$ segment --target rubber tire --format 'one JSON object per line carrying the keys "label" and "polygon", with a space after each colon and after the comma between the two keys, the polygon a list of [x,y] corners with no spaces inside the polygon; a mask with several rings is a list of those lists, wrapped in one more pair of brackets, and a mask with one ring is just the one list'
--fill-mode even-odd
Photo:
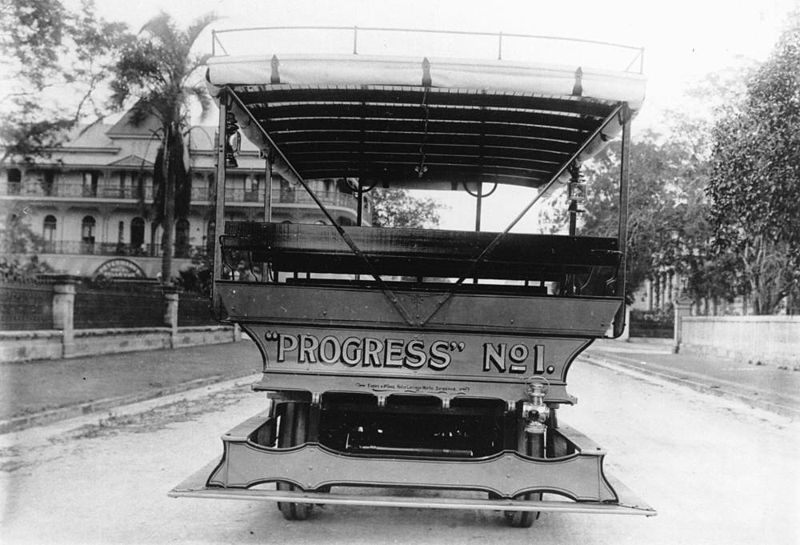
{"label": "rubber tire", "polygon": [[[302,444],[307,440],[309,407],[307,403],[283,403],[277,407],[276,413],[280,418],[280,427],[278,441],[278,448],[286,448]],[[308,503],[278,502],[278,508],[286,520],[306,520],[312,512],[313,504]],[[293,491],[302,489],[290,483],[278,482],[276,486],[278,490],[284,490]]]}
{"label": "rubber tire", "polygon": [[[540,512],[536,511],[504,511],[505,518],[509,526],[516,528],[530,528],[533,524],[540,516]],[[522,435],[519,442],[520,446],[519,450],[526,455],[531,456],[541,456],[541,453],[534,454],[531,441],[527,440],[524,430],[521,430]],[[542,492],[524,494],[513,499],[516,500],[528,500],[541,501],[542,497]]]}
{"label": "rubber tire", "polygon": [[[509,526],[517,528],[530,528],[533,524],[540,516],[540,512],[536,511],[505,511],[504,514]],[[539,501],[543,498],[541,493],[530,493],[514,499],[533,500]]]}

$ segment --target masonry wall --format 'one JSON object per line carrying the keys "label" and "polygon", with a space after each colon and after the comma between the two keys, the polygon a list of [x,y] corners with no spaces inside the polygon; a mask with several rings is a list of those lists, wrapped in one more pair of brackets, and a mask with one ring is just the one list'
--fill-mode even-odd
{"label": "masonry wall", "polygon": [[703,317],[684,317],[681,322],[681,350],[710,354],[746,361],[780,364],[800,364],[800,316],[749,316]]}

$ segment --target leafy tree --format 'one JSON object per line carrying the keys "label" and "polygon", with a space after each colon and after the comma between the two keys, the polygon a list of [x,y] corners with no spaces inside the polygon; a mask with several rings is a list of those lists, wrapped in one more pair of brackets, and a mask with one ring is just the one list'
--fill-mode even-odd
{"label": "leafy tree", "polygon": [[131,98],[135,99],[133,122],[141,122],[149,116],[155,116],[161,124],[161,146],[155,164],[154,178],[156,199],[157,220],[163,227],[162,280],[170,283],[172,276],[172,252],[174,244],[175,217],[184,217],[188,213],[190,193],[190,178],[183,160],[185,146],[184,133],[189,125],[188,110],[191,99],[196,99],[205,115],[211,106],[211,101],[203,82],[195,77],[199,68],[204,65],[209,55],[193,54],[193,47],[201,33],[216,17],[210,14],[200,17],[185,30],[178,29],[171,17],[163,12],[144,25],[136,39],[126,44],[116,65],[112,88],[114,105],[122,109]]}
{"label": "leafy tree", "polygon": [[58,146],[65,131],[73,127],[89,114],[100,116],[99,95],[112,63],[115,47],[125,36],[125,24],[109,23],[95,15],[93,1],[83,0],[79,10],[74,12],[66,8],[61,0],[0,0],[0,77],[8,90],[7,94],[1,97],[3,122],[0,126],[0,141],[3,147],[0,164],[10,157],[30,157],[36,155],[46,155],[47,149]]}
{"label": "leafy tree", "polygon": [[[656,280],[656,273],[672,273],[688,278],[687,292],[695,298],[720,296],[727,289],[727,285],[719,283],[715,277],[719,273],[708,251],[710,232],[706,217],[707,206],[704,189],[708,174],[708,151],[703,138],[702,122],[673,112],[669,114],[666,125],[670,132],[669,139],[649,129],[631,144],[631,169],[629,183],[628,248],[627,263],[627,290],[630,295],[641,286],[646,279]],[[620,146],[618,142],[612,144],[605,153],[583,166],[583,176],[587,186],[587,197],[579,216],[578,233],[593,236],[617,236],[619,209],[618,185]],[[551,213],[545,215],[544,222],[550,224],[553,231],[563,231],[567,221],[566,214],[562,213],[555,219]],[[562,212],[567,210],[566,196],[560,195],[552,206]]]}
{"label": "leafy tree", "polygon": [[53,270],[47,263],[40,262],[38,256],[32,253],[38,251],[42,246],[44,242],[43,238],[32,229],[28,221],[28,211],[23,203],[13,202],[0,207],[0,279],[7,280],[24,280],[35,278],[37,274],[49,272]]}
{"label": "leafy tree", "polygon": [[37,251],[43,244],[43,238],[32,229],[28,222],[29,212],[24,203],[12,202],[0,208],[3,217],[0,223],[0,254],[7,255],[19,255],[31,253]]}
{"label": "leafy tree", "polygon": [[719,254],[733,256],[744,279],[756,314],[774,313],[783,299],[799,286],[800,280],[800,137],[800,26],[796,26],[784,33],[768,61],[761,66],[748,81],[744,99],[730,106],[714,128],[712,166],[708,193],[712,201],[711,216],[715,239],[715,247]]}
{"label": "leafy tree", "polygon": [[372,200],[372,225],[376,227],[404,227],[429,228],[437,226],[440,220],[438,208],[438,204],[430,198],[421,198],[410,195],[407,190],[395,188],[388,189],[376,188],[367,193]]}

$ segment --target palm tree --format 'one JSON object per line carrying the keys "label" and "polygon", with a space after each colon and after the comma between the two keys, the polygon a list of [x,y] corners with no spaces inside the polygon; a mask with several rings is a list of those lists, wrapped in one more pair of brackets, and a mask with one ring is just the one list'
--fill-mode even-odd
{"label": "palm tree", "polygon": [[137,99],[132,111],[132,122],[139,123],[154,116],[160,124],[158,135],[161,142],[154,168],[154,221],[163,226],[162,282],[171,282],[175,219],[188,215],[190,196],[190,180],[184,160],[184,132],[189,125],[188,108],[191,99],[197,99],[205,116],[212,104],[204,83],[196,79],[197,71],[211,55],[198,55],[191,51],[202,31],[217,18],[211,13],[197,19],[185,30],[180,30],[169,15],[162,12],[144,25],[137,36],[131,39],[123,46],[111,86],[113,91],[112,102],[118,108],[122,108],[133,99]]}

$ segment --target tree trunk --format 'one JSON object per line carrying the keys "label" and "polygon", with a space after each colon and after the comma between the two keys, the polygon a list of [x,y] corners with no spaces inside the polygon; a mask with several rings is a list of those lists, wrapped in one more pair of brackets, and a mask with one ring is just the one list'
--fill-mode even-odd
{"label": "tree trunk", "polygon": [[164,203],[162,247],[162,268],[161,273],[162,283],[167,284],[171,284],[172,276],[172,265],[174,241],[174,216],[175,194],[175,177],[171,167],[173,148],[172,142],[174,137],[173,132],[176,128],[170,125],[165,140],[163,166],[162,166],[164,177]]}

